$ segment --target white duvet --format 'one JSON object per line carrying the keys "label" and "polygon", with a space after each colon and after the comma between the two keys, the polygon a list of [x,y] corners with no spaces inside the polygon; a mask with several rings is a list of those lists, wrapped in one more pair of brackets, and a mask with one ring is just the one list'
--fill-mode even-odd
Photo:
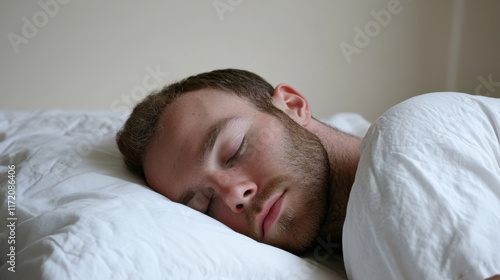
{"label": "white duvet", "polygon": [[[343,279],[343,264],[337,272],[315,262],[313,258],[301,258],[276,248],[258,242],[234,232],[220,223],[200,213],[173,202],[147,188],[142,180],[126,171],[114,141],[115,133],[126,118],[123,113],[79,111],[22,111],[0,110],[0,218],[0,279],[246,279]],[[358,119],[351,132],[355,133],[366,129],[366,122]],[[349,130],[346,122],[340,125]],[[9,172],[14,175],[9,183]],[[326,252],[321,251],[322,261]]]}
{"label": "white duvet", "polygon": [[455,93],[434,93],[413,98],[389,110],[371,126],[361,145],[361,159],[350,197],[343,236],[344,248],[344,259],[348,276],[352,279],[484,279],[500,273],[500,100],[496,99]]}

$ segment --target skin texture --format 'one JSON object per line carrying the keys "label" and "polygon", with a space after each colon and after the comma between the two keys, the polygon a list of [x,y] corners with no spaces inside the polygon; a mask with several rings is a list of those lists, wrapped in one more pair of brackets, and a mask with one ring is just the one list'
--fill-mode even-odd
{"label": "skin texture", "polygon": [[348,196],[359,157],[359,139],[333,130],[312,119],[307,101],[290,86],[282,84],[277,87],[273,96],[273,104],[284,113],[273,115],[259,111],[249,102],[238,97],[219,90],[205,88],[187,93],[179,98],[167,108],[160,122],[161,127],[147,151],[144,161],[145,178],[153,189],[174,201],[183,203],[220,221],[236,231],[262,242],[294,252],[299,252],[307,249],[318,235],[340,236]]}

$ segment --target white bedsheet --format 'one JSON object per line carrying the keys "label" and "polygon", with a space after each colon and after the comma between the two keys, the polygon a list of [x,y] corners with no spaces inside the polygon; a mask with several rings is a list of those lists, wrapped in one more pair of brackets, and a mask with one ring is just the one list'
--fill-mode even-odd
{"label": "white bedsheet", "polygon": [[[0,279],[235,279],[342,279],[342,271],[335,272],[309,258],[301,258],[279,249],[258,242],[234,232],[220,223],[200,213],[173,202],[147,188],[142,180],[129,173],[125,168],[114,141],[115,133],[125,119],[124,113],[77,111],[22,111],[0,110],[0,117],[0,228]],[[8,197],[9,186],[8,175],[9,166],[15,166],[15,199]],[[8,201],[15,202],[14,216],[8,216]],[[11,262],[10,246],[15,246],[15,263]],[[13,221],[16,226],[12,230],[5,225]],[[16,244],[8,244],[9,240],[14,240]],[[8,271],[12,266],[15,272]]]}
{"label": "white bedsheet", "polygon": [[435,93],[412,98],[389,110],[372,125],[361,145],[361,159],[350,198],[343,235],[345,266],[350,279],[484,279],[500,273],[500,100],[456,93]]}

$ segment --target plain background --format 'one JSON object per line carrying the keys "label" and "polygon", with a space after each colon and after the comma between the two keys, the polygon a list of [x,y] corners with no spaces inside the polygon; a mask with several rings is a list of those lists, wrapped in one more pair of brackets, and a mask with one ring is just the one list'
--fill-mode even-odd
{"label": "plain background", "polygon": [[[500,97],[500,0],[373,0],[369,1],[341,0],[278,0],[274,1],[254,0],[144,0],[140,1],[96,0],[40,0],[36,1],[1,1],[0,9],[1,108],[22,109],[46,109],[50,108],[124,110],[130,108],[152,90],[190,75],[219,68],[241,68],[255,72],[274,84],[289,83],[309,100],[315,117],[322,118],[337,112],[358,112],[371,122],[390,107],[412,96],[433,91],[457,91]],[[348,45],[356,51],[347,56],[341,47]]]}

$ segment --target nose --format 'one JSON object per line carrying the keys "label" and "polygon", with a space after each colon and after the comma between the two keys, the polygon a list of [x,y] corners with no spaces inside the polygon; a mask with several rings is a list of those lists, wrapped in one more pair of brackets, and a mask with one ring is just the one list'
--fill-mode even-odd
{"label": "nose", "polygon": [[256,195],[257,191],[257,185],[250,180],[246,180],[230,174],[222,174],[220,173],[214,176],[216,183],[218,191],[218,195],[234,213],[241,213],[245,211],[250,205],[252,198]]}

